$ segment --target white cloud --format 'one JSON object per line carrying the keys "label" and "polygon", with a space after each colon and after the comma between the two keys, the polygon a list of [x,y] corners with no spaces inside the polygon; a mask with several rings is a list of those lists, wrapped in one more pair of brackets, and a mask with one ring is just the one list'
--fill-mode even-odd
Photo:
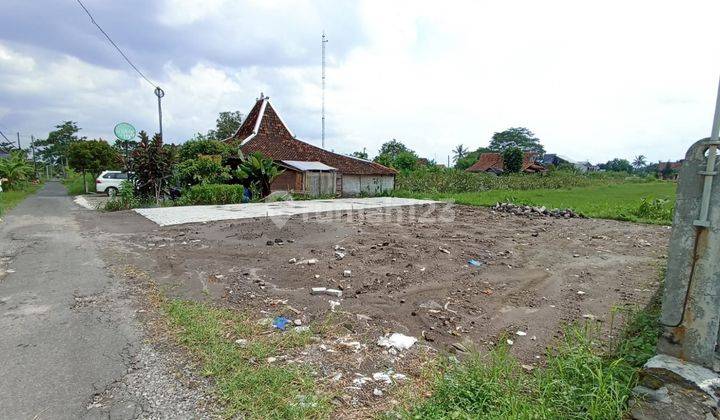
{"label": "white cloud", "polygon": [[[166,138],[181,140],[212,127],[218,112],[229,110],[247,112],[260,91],[267,93],[298,137],[320,143],[320,30],[328,27],[328,147],[346,153],[366,147],[371,154],[388,139],[399,138],[422,155],[444,162],[452,147],[461,143],[473,148],[487,144],[493,132],[517,125],[533,129],[550,151],[580,159],[600,161],[643,153],[653,160],[679,158],[693,141],[709,135],[720,59],[716,53],[715,19],[720,11],[720,3],[709,1],[670,2],[664,1],[605,2],[549,1],[481,2],[460,0],[442,4],[426,1],[367,1],[352,4],[303,0],[287,1],[167,0],[157,21],[165,28],[192,34],[182,41],[192,43],[192,51],[206,51],[214,58],[191,57],[192,66],[166,64],[156,78],[166,92],[164,107]],[[124,119],[150,130],[156,126],[156,104],[152,89],[119,63],[117,70],[96,66],[67,55],[0,43],[0,123],[11,120],[40,135],[62,119],[77,120],[88,135],[108,137],[114,123]],[[238,56],[250,57],[250,64],[234,68]],[[352,36],[342,30],[353,21]],[[362,37],[362,42],[350,42],[348,37]]]}

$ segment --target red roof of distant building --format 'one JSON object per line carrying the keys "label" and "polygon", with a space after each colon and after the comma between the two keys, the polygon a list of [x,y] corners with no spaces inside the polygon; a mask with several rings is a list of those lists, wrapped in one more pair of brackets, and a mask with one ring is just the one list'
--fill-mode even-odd
{"label": "red roof of distant building", "polygon": [[663,171],[669,165],[671,170],[678,170],[682,167],[683,160],[679,160],[681,161],[673,162],[659,162],[658,165],[658,171]]}
{"label": "red roof of distant building", "polygon": [[[501,172],[504,170],[504,162],[501,153],[482,153],[479,157],[478,161],[466,170],[469,172],[488,172],[486,171]],[[547,169],[536,162],[536,154],[531,152],[525,152],[521,171],[524,172],[543,172]]]}
{"label": "red roof of distant building", "polygon": [[338,169],[341,174],[366,175],[395,175],[396,171],[374,162],[335,153],[296,139],[269,102],[269,98],[261,96],[234,135],[225,141],[240,144],[241,151],[245,154],[259,152],[274,160],[317,161]]}

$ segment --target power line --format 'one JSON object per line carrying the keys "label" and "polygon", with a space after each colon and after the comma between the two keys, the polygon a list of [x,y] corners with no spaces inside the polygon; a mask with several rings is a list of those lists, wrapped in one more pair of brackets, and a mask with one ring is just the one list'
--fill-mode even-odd
{"label": "power line", "polygon": [[89,17],[91,22],[92,22],[114,47],[130,66],[147,82],[154,87],[158,86],[153,82],[141,72],[138,68],[126,55],[119,47],[102,28],[94,19],[94,18],[90,12],[82,2],[81,0],[77,0],[78,3],[86,13]]}
{"label": "power line", "polygon": [[10,141],[2,131],[0,131],[0,135],[8,142],[12,143],[14,142]]}

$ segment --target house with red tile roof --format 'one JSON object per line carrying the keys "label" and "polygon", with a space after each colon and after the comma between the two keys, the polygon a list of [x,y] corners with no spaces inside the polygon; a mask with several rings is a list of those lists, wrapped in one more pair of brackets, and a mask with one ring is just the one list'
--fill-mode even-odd
{"label": "house with red tile roof", "polygon": [[[486,172],[498,174],[504,172],[504,162],[501,153],[493,153],[482,153],[479,157],[478,161],[467,169],[465,170],[468,172]],[[521,172],[530,173],[541,172],[545,172],[546,168],[542,165],[536,162],[537,154],[530,152],[525,152],[521,169]]]}
{"label": "house with red tile roof", "polygon": [[[310,144],[296,138],[270,103],[269,98],[261,94],[246,118],[233,136],[224,141],[239,146],[243,154],[259,152],[287,168],[287,164],[283,165],[283,161],[293,161],[292,167],[318,167],[313,164],[304,165],[300,162],[316,162],[336,170],[335,182],[336,184],[335,193],[342,196],[352,196],[362,194],[372,195],[392,190],[394,186],[396,171],[392,169],[371,161],[335,153]],[[287,181],[283,179],[283,186],[275,185],[276,190],[286,189]]]}

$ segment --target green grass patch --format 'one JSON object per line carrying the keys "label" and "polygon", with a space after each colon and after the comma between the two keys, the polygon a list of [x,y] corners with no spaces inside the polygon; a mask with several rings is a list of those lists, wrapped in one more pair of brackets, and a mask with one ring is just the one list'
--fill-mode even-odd
{"label": "green grass patch", "polygon": [[[311,418],[326,417],[330,411],[329,401],[316,390],[314,379],[307,367],[266,362],[268,358],[308,345],[312,336],[310,331],[299,333],[294,331],[265,333],[270,327],[261,325],[238,312],[227,309],[222,309],[199,303],[175,300],[164,305],[170,324],[174,328],[181,343],[200,359],[204,375],[214,378],[219,399],[226,409],[225,416],[235,418]],[[240,338],[247,340],[247,345],[240,346],[234,342]]]}
{"label": "green grass patch", "polygon": [[637,371],[652,354],[660,331],[657,323],[659,303],[655,301],[651,308],[629,314],[630,320],[621,338],[615,343],[607,343],[598,338],[598,333],[590,325],[569,327],[559,345],[549,353],[546,364],[529,373],[523,370],[520,364],[509,352],[507,345],[500,346],[484,355],[474,354],[460,363],[449,359],[437,370],[432,388],[432,396],[424,400],[406,402],[405,409],[387,416],[414,419],[553,419],[557,418],[576,419],[623,419],[632,388],[637,384]]}
{"label": "green grass patch", "polygon": [[563,189],[505,189],[458,193],[429,193],[402,191],[395,191],[394,196],[443,200],[452,200],[459,204],[482,206],[491,206],[499,202],[510,202],[523,205],[544,206],[548,208],[570,208],[589,217],[661,224],[671,224],[676,188],[676,183],[663,181],[652,181],[650,182],[635,182],[615,183]]}
{"label": "green grass patch", "polygon": [[[82,173],[77,173],[70,170],[68,173],[68,177],[61,182],[65,185],[69,195],[80,195],[85,194],[83,183],[83,177]],[[95,181],[96,177],[94,175],[85,173],[85,177],[87,184],[89,193],[93,193],[96,192],[96,188]]]}
{"label": "green grass patch", "polygon": [[17,190],[6,190],[0,193],[0,216],[4,215],[8,211],[17,205],[28,196],[34,193],[40,188],[41,184],[27,184],[23,189]]}

